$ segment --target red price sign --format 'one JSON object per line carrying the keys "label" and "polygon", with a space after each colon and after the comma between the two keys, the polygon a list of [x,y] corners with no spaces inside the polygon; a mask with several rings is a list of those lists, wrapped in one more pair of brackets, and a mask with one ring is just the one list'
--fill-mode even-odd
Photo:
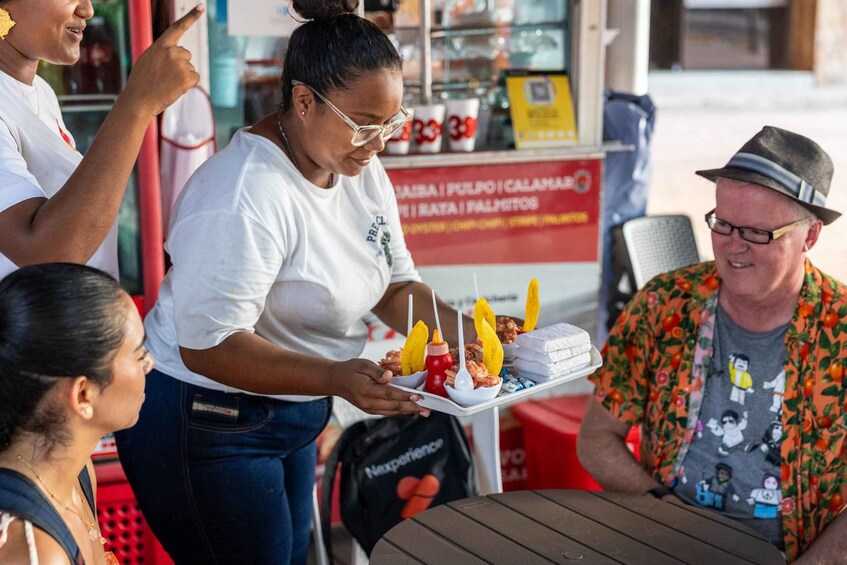
{"label": "red price sign", "polygon": [[441,265],[595,262],[599,259],[599,225],[602,160],[592,159],[479,166],[466,166],[387,170],[395,189],[406,241],[418,266]]}

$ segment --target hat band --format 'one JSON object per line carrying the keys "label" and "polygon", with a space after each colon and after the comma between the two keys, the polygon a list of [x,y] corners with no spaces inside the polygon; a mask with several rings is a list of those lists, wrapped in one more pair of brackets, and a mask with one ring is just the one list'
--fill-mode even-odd
{"label": "hat band", "polygon": [[818,191],[804,180],[790,171],[771,161],[758,155],[747,153],[738,153],[727,163],[727,168],[734,168],[746,170],[760,174],[777,182],[792,194],[798,200],[814,205],[824,207],[826,202],[826,196]]}

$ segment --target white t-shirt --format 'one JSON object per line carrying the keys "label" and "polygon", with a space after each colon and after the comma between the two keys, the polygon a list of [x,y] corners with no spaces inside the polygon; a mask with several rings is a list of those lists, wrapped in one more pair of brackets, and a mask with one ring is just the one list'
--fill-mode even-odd
{"label": "white t-shirt", "polygon": [[[253,332],[288,350],[341,361],[360,356],[367,339],[367,328],[362,319],[383,296],[390,283],[420,280],[402,234],[394,190],[380,162],[376,158],[357,177],[339,177],[332,188],[321,189],[306,181],[280,149],[268,139],[242,131],[237,132],[228,146],[201,166],[188,182],[175,206],[166,247],[173,263],[160,289],[159,300],[145,320],[149,348],[157,362],[157,369],[182,381],[213,389],[236,391],[185,368],[177,348],[209,349],[238,331]],[[312,400],[301,396],[277,396],[289,400]]]}
{"label": "white t-shirt", "polygon": [[[52,90],[44,80],[36,76],[32,85],[25,85],[5,73],[0,72],[0,166],[0,212],[31,198],[50,198],[60,190],[83,158],[75,148],[74,140],[63,122],[57,98]],[[105,271],[117,278],[118,274],[117,243],[117,220],[102,244],[87,264]],[[19,268],[0,252],[0,279]]]}

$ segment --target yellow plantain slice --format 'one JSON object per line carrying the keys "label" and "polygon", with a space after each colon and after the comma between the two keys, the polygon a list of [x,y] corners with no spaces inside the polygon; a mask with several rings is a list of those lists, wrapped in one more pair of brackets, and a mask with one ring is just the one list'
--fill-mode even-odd
{"label": "yellow plantain slice", "polygon": [[475,303],[473,316],[475,329],[478,337],[482,335],[482,331],[481,324],[482,320],[486,320],[492,328],[496,328],[496,318],[494,313],[484,297],[479,297]]}
{"label": "yellow plantain slice", "polygon": [[423,370],[425,357],[426,345],[429,338],[429,331],[427,325],[422,321],[418,321],[408,336],[401,351],[401,368],[402,376],[407,376]]}
{"label": "yellow plantain slice", "polygon": [[539,293],[539,284],[537,279],[533,278],[529,283],[525,314],[525,322],[523,328],[525,332],[533,331],[535,328],[538,321],[540,308]]}
{"label": "yellow plantain slice", "polygon": [[481,327],[482,331],[479,335],[483,345],[483,363],[491,375],[499,375],[503,365],[504,353],[502,345],[493,327],[489,324],[487,320],[482,320]]}

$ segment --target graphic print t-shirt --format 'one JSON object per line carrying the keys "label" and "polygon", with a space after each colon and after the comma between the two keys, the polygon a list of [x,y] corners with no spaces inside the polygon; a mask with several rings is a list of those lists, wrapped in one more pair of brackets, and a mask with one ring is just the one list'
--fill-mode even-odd
{"label": "graphic print t-shirt", "polygon": [[782,438],[781,410],[784,387],[784,367],[787,354],[783,343],[788,324],[764,333],[749,332],[738,326],[719,305],[717,313],[715,350],[705,388],[705,394],[694,440],[684,463],[684,473],[675,488],[676,494],[688,503],[713,510],[735,519],[756,530],[782,550],[783,546],[781,519],[780,447]]}

